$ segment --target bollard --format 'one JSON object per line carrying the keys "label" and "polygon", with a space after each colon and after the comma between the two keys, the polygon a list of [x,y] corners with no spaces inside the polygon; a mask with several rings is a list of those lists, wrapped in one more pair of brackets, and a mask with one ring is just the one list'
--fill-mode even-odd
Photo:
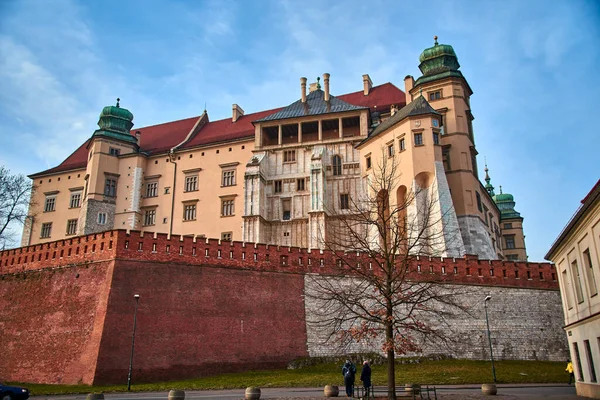
{"label": "bollard", "polygon": [[260,399],[261,395],[261,391],[260,388],[256,387],[247,387],[245,391],[245,399],[248,400],[256,400]]}
{"label": "bollard", "polygon": [[497,393],[497,388],[495,384],[482,384],[482,393],[485,395],[496,395]]}
{"label": "bollard", "polygon": [[170,390],[168,396],[168,400],[184,400],[185,398],[185,391],[181,390]]}
{"label": "bollard", "polygon": [[335,385],[326,385],[324,389],[324,396],[327,397],[338,397],[339,395],[339,387]]}

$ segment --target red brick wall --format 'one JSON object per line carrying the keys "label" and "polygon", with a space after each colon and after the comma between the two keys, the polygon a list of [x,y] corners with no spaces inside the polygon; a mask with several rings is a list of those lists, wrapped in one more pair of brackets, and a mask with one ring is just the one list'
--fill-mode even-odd
{"label": "red brick wall", "polygon": [[115,269],[96,374],[96,383],[115,382],[126,382],[130,354],[134,307],[134,294],[140,294],[136,334],[133,381],[144,381],[178,379],[206,374],[262,368],[282,367],[295,358],[307,356],[306,333],[303,299],[303,276],[296,274],[261,272],[235,269],[127,261],[118,261]]}
{"label": "red brick wall", "polygon": [[113,269],[111,261],[91,264],[84,266],[32,272],[25,274],[0,276],[0,380],[45,383],[82,383],[91,384],[94,376],[97,356]]}

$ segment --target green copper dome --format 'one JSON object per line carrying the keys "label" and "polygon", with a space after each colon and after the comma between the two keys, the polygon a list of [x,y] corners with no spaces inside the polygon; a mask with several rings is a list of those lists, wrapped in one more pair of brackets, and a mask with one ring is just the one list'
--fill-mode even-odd
{"label": "green copper dome", "polygon": [[422,52],[419,58],[420,63],[419,68],[423,75],[416,80],[415,87],[420,84],[448,77],[459,77],[463,78],[462,74],[459,70],[460,66],[455,52],[452,46],[438,43],[436,35],[435,38],[434,46],[426,49]]}
{"label": "green copper dome", "polygon": [[502,192],[502,186],[500,186],[500,193],[496,195],[492,196],[493,201],[495,202],[501,214],[501,220],[513,218],[521,218],[520,213],[514,209],[515,205],[514,197],[510,194]]}
{"label": "green copper dome", "polygon": [[438,44],[436,35],[435,39],[434,46],[424,50],[421,54],[419,58],[420,63],[419,68],[424,76],[428,76],[449,71],[457,71],[460,67],[456,54],[451,45]]}
{"label": "green copper dome", "polygon": [[116,106],[107,106],[102,109],[98,123],[99,129],[94,132],[94,136],[106,136],[133,143],[137,143],[135,137],[131,135],[130,131],[134,124],[132,121],[134,117],[132,113],[128,110],[119,106],[120,99],[117,99],[117,103]]}

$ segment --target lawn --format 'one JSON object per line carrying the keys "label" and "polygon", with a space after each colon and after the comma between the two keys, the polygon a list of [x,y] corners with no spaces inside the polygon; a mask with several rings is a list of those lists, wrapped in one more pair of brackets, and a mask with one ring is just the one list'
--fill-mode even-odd
{"label": "lawn", "polygon": [[[292,370],[286,369],[225,374],[179,381],[137,384],[133,379],[132,391],[166,391],[173,389],[195,390],[244,388],[248,386],[267,387],[320,387],[330,384],[342,385],[341,364],[326,363]],[[423,360],[418,363],[396,364],[396,384],[413,383],[435,385],[448,384],[475,384],[492,382],[491,362],[464,360],[447,360],[435,361]],[[496,361],[497,383],[564,383],[568,377],[562,362],[522,361]],[[38,395],[101,392],[126,392],[126,385],[97,386],[77,385],[54,385],[22,384],[31,390],[32,395]],[[387,365],[373,365],[373,381],[375,385],[386,385]]]}

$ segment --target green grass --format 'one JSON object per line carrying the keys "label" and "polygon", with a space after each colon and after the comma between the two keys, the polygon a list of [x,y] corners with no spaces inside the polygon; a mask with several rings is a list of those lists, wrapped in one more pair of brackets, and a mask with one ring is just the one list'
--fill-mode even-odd
{"label": "green grass", "polygon": [[[244,388],[250,386],[265,387],[321,387],[327,384],[343,385],[340,365],[330,363],[317,365],[294,370],[286,369],[225,374],[179,381],[139,384],[134,382],[131,389],[136,392],[155,391],[167,391],[171,389],[198,390]],[[476,384],[492,382],[491,363],[484,361],[450,360],[433,361],[423,360],[417,364],[396,364],[396,383],[401,386],[405,383],[434,384]],[[496,365],[497,383],[564,383],[567,376],[562,362],[518,361],[497,361]],[[103,386],[19,384],[30,388],[32,395],[42,395],[99,392],[126,392],[126,385]],[[373,381],[375,385],[386,385],[387,365],[373,365]]]}

